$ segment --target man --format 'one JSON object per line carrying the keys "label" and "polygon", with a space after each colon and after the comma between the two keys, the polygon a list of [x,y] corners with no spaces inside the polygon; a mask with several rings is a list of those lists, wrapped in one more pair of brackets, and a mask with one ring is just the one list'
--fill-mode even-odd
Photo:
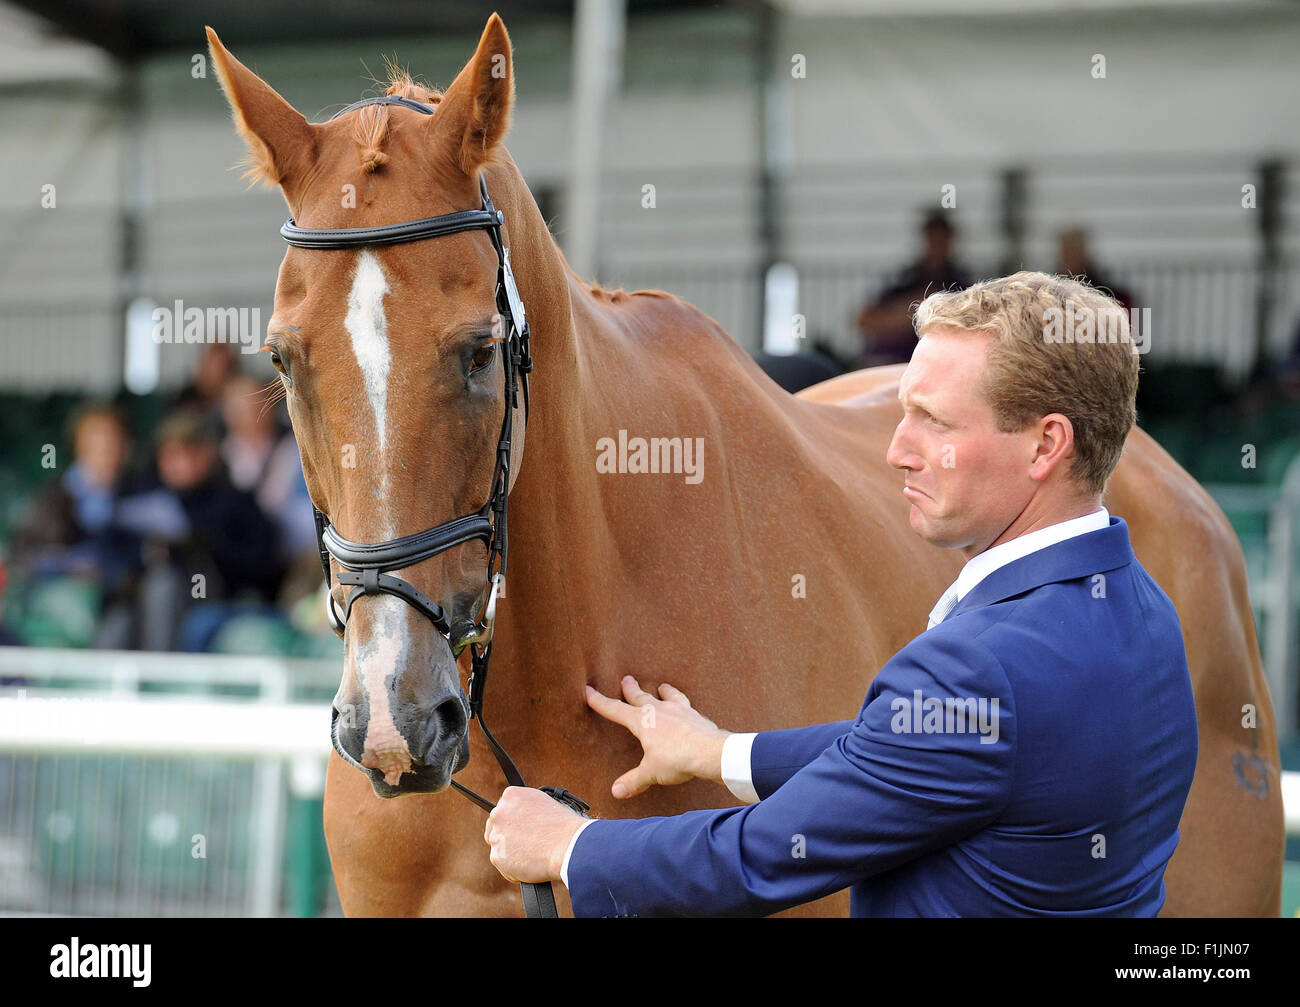
{"label": "man", "polygon": [[913,308],[931,292],[960,289],[970,285],[969,275],[953,258],[955,231],[949,211],[940,209],[926,212],[921,227],[922,251],[919,258],[902,270],[876,298],[862,308],[857,319],[858,332],[863,342],[857,366],[866,367],[908,362],[917,339],[913,323]]}
{"label": "man", "polygon": [[61,476],[43,487],[15,528],[12,546],[19,581],[28,597],[47,589],[48,581],[89,585],[95,626],[88,632],[75,629],[84,613],[80,606],[73,606],[56,631],[66,645],[92,646],[97,649],[119,649],[131,646],[135,582],[143,566],[142,543],[146,528],[134,520],[127,502],[139,487],[130,470],[131,436],[125,416],[109,403],[90,403],[76,410],[70,422],[73,462]]}
{"label": "man", "polygon": [[1069,227],[1058,233],[1058,272],[1086,282],[1093,287],[1108,291],[1127,313],[1135,306],[1133,295],[1125,288],[1113,282],[1108,275],[1104,275],[1094,260],[1089,247],[1088,233],[1081,227]]}
{"label": "man", "polygon": [[[207,410],[190,404],[177,409],[162,421],[156,435],[156,466],[160,486],[127,502],[141,521],[147,520],[150,530],[148,547],[149,563],[140,587],[140,648],[147,650],[204,650],[222,624],[239,611],[233,604],[242,594],[264,603],[272,600],[284,568],[279,561],[277,528],[261,511],[252,495],[232,487],[221,460],[216,420]],[[200,594],[191,589],[199,582],[204,587]]]}
{"label": "man", "polygon": [[[666,684],[655,699],[625,678],[623,702],[587,690],[592,709],[630,729],[643,744],[644,761],[614,783],[615,797],[698,777],[721,780],[749,806],[642,820],[583,820],[538,791],[511,787],[487,822],[492,861],[511,880],[563,879],[577,915],[763,915],[850,887],[853,915],[1155,915],[1164,903],[1164,875],[1197,760],[1197,724],[1178,616],[1169,600],[1132,555],[1126,524],[1101,507],[1102,493],[1134,421],[1138,363],[1121,313],[1116,343],[1072,343],[1056,339],[1058,312],[1116,311],[1115,301],[1078,281],[1036,273],[1020,273],[927,298],[916,314],[919,343],[898,387],[904,414],[888,450],[887,461],[902,472],[912,528],[933,545],[960,550],[968,562],[931,613],[930,626],[880,669],[855,720],[755,735],[728,734],[691,709],[685,696]],[[655,707],[654,729],[641,726],[645,705]]]}
{"label": "man", "polygon": [[78,409],[70,423],[73,463],[61,477],[47,484],[35,498],[15,531],[14,546],[27,575],[32,578],[70,574],[95,581],[108,599],[116,595],[139,566],[140,541],[137,530],[123,525],[119,511],[120,499],[133,491],[128,465],[132,438],[123,414],[111,404],[93,403]]}

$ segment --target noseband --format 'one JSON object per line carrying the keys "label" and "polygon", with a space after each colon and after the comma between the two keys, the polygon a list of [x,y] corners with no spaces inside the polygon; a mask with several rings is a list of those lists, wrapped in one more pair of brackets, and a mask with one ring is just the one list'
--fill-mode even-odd
{"label": "noseband", "polygon": [[[320,229],[299,227],[291,217],[279,231],[290,245],[304,249],[336,250],[419,241],[472,230],[487,230],[497,256],[496,305],[506,337],[503,351],[505,406],[487,503],[478,511],[408,536],[377,543],[354,542],[339,536],[325,513],[314,507],[319,552],[327,589],[332,587],[331,558],[339,564],[338,583],[349,588],[341,618],[330,590],[325,601],[331,627],[341,639],[354,602],[361,596],[383,594],[397,596],[425,616],[448,641],[456,657],[469,645],[472,669],[468,689],[469,718],[476,720],[510,785],[526,786],[518,769],[483,720],[483,703],[494,628],[498,594],[505,577],[508,554],[508,510],[513,417],[522,385],[526,428],[529,410],[528,376],[533,368],[525,310],[511,269],[510,254],[500,235],[505,216],[493,206],[480,172],[481,208],[375,227]],[[487,572],[490,589],[480,620],[465,637],[454,641],[446,611],[407,581],[390,574],[475,539],[485,541],[488,552]],[[521,884],[525,912],[530,917],[557,916],[551,885]],[[382,96],[357,102],[339,111],[332,119],[366,105],[400,105],[426,115],[434,114],[434,108],[401,96]],[[588,806],[561,787],[542,787],[551,796],[584,815]],[[450,785],[488,812],[495,805],[452,779]]]}

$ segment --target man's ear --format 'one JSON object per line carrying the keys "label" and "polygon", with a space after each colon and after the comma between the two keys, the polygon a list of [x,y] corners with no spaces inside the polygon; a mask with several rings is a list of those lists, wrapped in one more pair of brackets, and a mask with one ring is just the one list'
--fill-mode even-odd
{"label": "man's ear", "polygon": [[454,163],[467,175],[473,176],[508,132],[514,97],[511,44],[503,22],[494,12],[488,19],[474,56],[446,90],[429,125],[452,148],[448,151]]}
{"label": "man's ear", "polygon": [[[1041,459],[1052,459],[1052,470],[1058,469],[1068,477],[1072,470],[1076,455],[1073,425],[1069,418],[1059,413],[1053,413],[1045,416],[1040,422],[1042,424],[1039,450],[1035,462]],[[1046,478],[1048,472],[1044,472],[1042,477]]]}
{"label": "man's ear", "polygon": [[212,28],[206,27],[206,32],[213,61],[222,87],[230,104],[236,128],[248,146],[246,176],[270,186],[280,185],[291,207],[295,206],[297,194],[316,162],[316,129],[269,85],[230,54]]}

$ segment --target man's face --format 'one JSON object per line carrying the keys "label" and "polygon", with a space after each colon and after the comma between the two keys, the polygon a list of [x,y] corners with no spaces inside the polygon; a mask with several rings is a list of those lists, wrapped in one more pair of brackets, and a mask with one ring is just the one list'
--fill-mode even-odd
{"label": "man's face", "polygon": [[175,440],[164,442],[158,446],[157,467],[161,481],[170,489],[180,492],[188,491],[203,483],[211,473],[217,457],[215,446],[207,442],[191,443]]}
{"label": "man's face", "polygon": [[121,472],[126,459],[128,445],[125,433],[116,422],[106,416],[90,416],[84,420],[75,435],[74,452],[77,460],[84,468],[90,481],[95,485],[104,488],[112,487]]}
{"label": "man's face", "polygon": [[1088,260],[1086,242],[1082,235],[1068,233],[1060,239],[1058,251],[1061,268],[1067,273],[1074,275],[1084,274],[1087,270]]}
{"label": "man's face", "polygon": [[994,413],[982,395],[986,351],[996,336],[935,326],[924,332],[900,381],[899,398],[905,412],[887,451],[887,463],[903,471],[911,527],[924,539],[939,547],[961,549],[969,558],[991,545],[1021,513],[1038,485],[1027,475],[1036,452],[1036,434],[1033,427],[1015,434],[998,431]]}
{"label": "man's face", "polygon": [[944,261],[950,256],[952,245],[952,233],[948,228],[941,226],[929,226],[924,231],[925,257],[933,261]]}

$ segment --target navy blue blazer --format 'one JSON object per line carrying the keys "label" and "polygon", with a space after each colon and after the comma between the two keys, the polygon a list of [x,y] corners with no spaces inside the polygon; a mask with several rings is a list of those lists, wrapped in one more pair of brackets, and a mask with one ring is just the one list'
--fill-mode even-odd
{"label": "navy blue blazer", "polygon": [[850,887],[854,916],[1154,916],[1165,902],[1164,871],[1178,841],[1178,827],[1198,757],[1197,720],[1179,620],[1171,601],[1135,559],[1124,520],[1111,516],[1108,527],[1052,545],[996,569],[967,594],[943,622],[915,638],[879,670],[856,720],[757,734],[750,757],[758,804],[638,820],[597,820],[578,836],[568,867],[571,901],[577,916],[764,915]]}

